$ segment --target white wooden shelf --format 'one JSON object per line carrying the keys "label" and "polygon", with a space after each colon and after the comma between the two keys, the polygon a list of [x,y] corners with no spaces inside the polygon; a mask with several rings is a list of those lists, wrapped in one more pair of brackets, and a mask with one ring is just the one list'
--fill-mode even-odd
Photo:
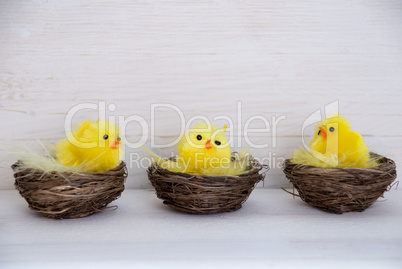
{"label": "white wooden shelf", "polygon": [[16,190],[0,190],[0,268],[85,268],[90,266],[94,268],[196,268],[245,268],[291,267],[326,268],[402,268],[402,209],[401,190],[395,190],[385,193],[385,197],[363,213],[348,213],[341,215],[326,213],[311,207],[279,189],[258,188],[254,190],[249,199],[239,211],[230,213],[207,215],[190,215],[177,212],[162,204],[152,190],[125,190],[121,198],[111,204],[119,206],[115,211],[98,213],[82,219],[54,220],[41,217],[29,209],[26,203]]}

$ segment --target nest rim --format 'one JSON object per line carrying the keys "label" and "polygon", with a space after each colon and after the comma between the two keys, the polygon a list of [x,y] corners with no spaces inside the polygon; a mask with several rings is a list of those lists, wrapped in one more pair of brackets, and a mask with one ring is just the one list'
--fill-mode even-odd
{"label": "nest rim", "polygon": [[155,162],[150,165],[147,170],[148,178],[155,189],[157,197],[163,201],[163,203],[174,209],[184,213],[193,214],[208,214],[228,212],[232,212],[241,208],[243,203],[247,200],[253,190],[258,183],[265,180],[265,176],[269,169],[269,165],[261,164],[253,158],[251,158],[249,164],[250,169],[246,172],[238,175],[201,175],[179,172],[175,172],[162,168]]}
{"label": "nest rim", "polygon": [[47,171],[25,167],[22,161],[18,161],[11,166],[15,180],[14,186],[26,201],[30,209],[44,217],[55,219],[68,219],[85,217],[109,208],[108,204],[120,197],[125,188],[124,184],[128,175],[126,164],[122,161],[116,168],[103,172],[69,172]]}
{"label": "nest rim", "polygon": [[383,193],[389,190],[397,176],[396,169],[396,165],[394,161],[386,157],[370,151],[370,156],[377,159],[379,164],[378,166],[367,168],[339,168],[335,167],[325,168],[299,164],[292,163],[291,159],[286,159],[283,166],[283,171],[288,179],[298,191],[299,195],[291,193],[294,196],[298,196],[306,203],[321,210],[332,213],[341,214],[345,212],[362,212],[371,206],[378,198],[383,197]]}

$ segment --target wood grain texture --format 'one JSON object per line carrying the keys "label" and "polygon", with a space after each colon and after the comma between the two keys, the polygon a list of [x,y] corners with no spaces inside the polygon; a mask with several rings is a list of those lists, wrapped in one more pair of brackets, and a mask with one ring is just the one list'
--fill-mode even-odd
{"label": "wood grain texture", "polygon": [[[56,141],[64,136],[63,128],[65,115],[70,108],[79,103],[104,101],[117,107],[111,115],[138,115],[150,122],[150,105],[157,103],[172,103],[182,110],[187,119],[197,114],[212,118],[218,115],[229,115],[236,123],[237,101],[242,101],[243,125],[252,115],[261,115],[270,120],[272,116],[287,116],[278,125],[277,146],[273,146],[272,133],[251,134],[250,139],[259,143],[268,143],[270,147],[255,152],[260,158],[274,152],[278,158],[288,157],[296,147],[301,146],[301,127],[304,120],[313,112],[336,100],[340,101],[340,112],[351,120],[355,129],[362,133],[370,149],[395,160],[398,165],[402,160],[402,130],[400,126],[402,93],[402,3],[398,1],[340,1],[208,1],[202,2],[178,1],[24,1],[0,1],[0,115],[3,126],[0,136],[3,145],[39,139],[46,141]],[[155,140],[159,142],[171,141],[178,135],[179,123],[177,115],[172,111],[160,111],[156,116]],[[0,151],[0,189],[13,189],[10,165],[16,160],[2,147]],[[145,170],[132,168],[127,183],[128,188],[149,188]],[[284,186],[288,184],[280,169],[276,168],[268,174],[265,186],[272,187]],[[126,139],[136,141],[143,132],[133,123],[127,130]],[[96,118],[94,111],[83,111],[77,115],[76,121],[82,118]],[[139,151],[127,149],[126,156]],[[162,150],[165,155],[171,152],[174,148]],[[238,147],[237,139],[232,145]]]}
{"label": "wood grain texture", "polygon": [[153,191],[129,189],[122,193],[122,197],[114,202],[119,208],[114,211],[100,212],[85,218],[57,221],[41,217],[29,209],[26,203],[16,191],[4,190],[0,191],[0,222],[2,231],[0,243],[0,265],[4,268],[12,269],[17,268],[102,268],[217,268],[312,268],[316,269],[325,268],[388,268],[397,269],[402,267],[401,251],[402,237],[400,226],[402,218],[400,209],[402,205],[401,190],[386,193],[383,202],[378,202],[362,213],[349,213],[342,215],[326,213],[311,207],[283,191],[259,188],[253,191],[250,197],[240,210],[230,213],[203,215],[189,215],[170,209],[157,198]]}

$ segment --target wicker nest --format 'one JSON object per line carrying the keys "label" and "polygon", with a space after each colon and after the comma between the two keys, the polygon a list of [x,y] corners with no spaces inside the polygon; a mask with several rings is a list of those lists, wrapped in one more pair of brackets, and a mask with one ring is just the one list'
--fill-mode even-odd
{"label": "wicker nest", "polygon": [[[158,198],[164,200],[164,204],[182,212],[194,214],[207,214],[225,212],[232,212],[241,208],[243,203],[246,201],[257,183],[265,178],[265,173],[270,168],[266,165],[263,165],[253,158],[250,162],[250,168],[249,172],[239,175],[234,176],[224,175],[196,175],[185,173],[177,173],[161,168],[158,164],[154,163],[149,167],[147,171],[149,179],[154,187]],[[261,169],[265,171],[260,173]]]}
{"label": "wicker nest", "polygon": [[361,212],[369,207],[380,197],[382,197],[384,192],[388,190],[390,185],[396,178],[396,165],[392,160],[374,153],[370,153],[372,157],[377,158],[380,165],[372,168],[348,168],[344,169],[338,168],[322,168],[293,164],[288,158],[284,164],[284,172],[286,176],[298,191],[300,198],[307,203],[322,210],[334,213],[341,214],[344,212]]}
{"label": "wicker nest", "polygon": [[84,217],[105,209],[109,203],[118,198],[124,189],[124,183],[127,176],[127,171],[125,163],[121,162],[119,166],[112,170],[106,172],[96,173],[91,173],[87,172],[83,173],[59,172],[43,172],[43,171],[24,167],[20,161],[11,166],[14,171],[15,182],[15,186],[21,195],[27,201],[30,208],[42,216],[56,219],[75,218]]}

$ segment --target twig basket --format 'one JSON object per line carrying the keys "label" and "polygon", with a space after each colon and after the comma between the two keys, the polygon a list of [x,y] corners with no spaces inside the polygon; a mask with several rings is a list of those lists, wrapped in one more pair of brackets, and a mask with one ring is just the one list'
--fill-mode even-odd
{"label": "twig basket", "polygon": [[298,191],[300,198],[308,204],[322,210],[334,213],[341,214],[345,212],[361,212],[369,207],[380,197],[382,197],[384,192],[387,191],[390,185],[396,179],[396,166],[395,161],[371,152],[371,156],[378,159],[379,166],[371,168],[323,168],[294,164],[288,158],[284,164],[284,172],[286,176]]}
{"label": "twig basket", "polygon": [[78,218],[87,216],[105,209],[109,203],[118,198],[124,189],[124,183],[127,176],[127,171],[125,163],[121,162],[119,166],[107,172],[92,173],[86,172],[82,173],[60,172],[46,172],[39,170],[24,167],[22,163],[19,161],[12,165],[12,169],[14,170],[15,186],[21,195],[27,202],[30,208],[42,216],[55,219]]}
{"label": "twig basket", "polygon": [[257,183],[265,178],[265,173],[270,168],[266,165],[263,165],[253,158],[250,162],[250,168],[249,172],[239,175],[234,176],[230,175],[197,175],[185,173],[177,173],[161,168],[158,164],[154,163],[147,169],[148,177],[156,191],[157,197],[163,200],[165,204],[179,211],[192,214],[208,214],[226,212],[232,212],[241,208],[243,203],[246,201]]}

